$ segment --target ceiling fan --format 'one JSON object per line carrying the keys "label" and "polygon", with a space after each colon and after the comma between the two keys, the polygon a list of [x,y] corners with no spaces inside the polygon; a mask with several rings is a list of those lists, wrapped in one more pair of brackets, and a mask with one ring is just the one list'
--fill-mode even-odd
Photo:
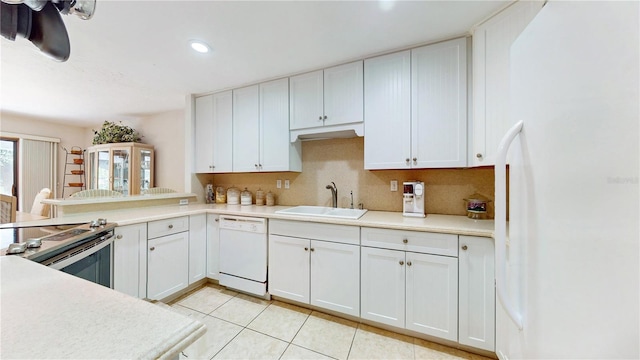
{"label": "ceiling fan", "polygon": [[96,0],[0,0],[0,26],[2,36],[14,42],[17,35],[26,38],[44,53],[56,60],[65,61],[69,58],[70,52],[69,38],[64,23],[60,14],[74,14],[85,20],[91,19],[95,11]]}

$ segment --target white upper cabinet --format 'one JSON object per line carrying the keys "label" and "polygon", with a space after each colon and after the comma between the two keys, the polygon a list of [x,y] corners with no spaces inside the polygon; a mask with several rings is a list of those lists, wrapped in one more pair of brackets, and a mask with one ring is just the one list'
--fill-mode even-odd
{"label": "white upper cabinet", "polygon": [[289,82],[287,78],[259,84],[260,136],[260,156],[259,171],[302,171],[301,154],[301,145],[299,141],[292,143],[289,142]]}
{"label": "white upper cabinet", "polygon": [[466,167],[467,162],[467,43],[466,37],[365,60],[365,168],[370,169],[396,169]]}
{"label": "white upper cabinet", "polygon": [[483,166],[494,165],[496,152],[501,139],[509,128],[512,121],[509,116],[509,85],[510,51],[511,45],[542,7],[542,1],[519,1],[477,27],[473,34],[473,118],[471,129],[472,144],[469,156],[471,166]]}
{"label": "white upper cabinet", "polygon": [[313,133],[313,129],[325,127],[333,127],[337,130],[344,130],[348,128],[352,128],[357,132],[362,132],[361,128],[350,127],[346,124],[362,124],[364,118],[363,113],[363,61],[358,61],[313,72],[290,77],[290,130],[294,131],[293,139],[299,134]]}
{"label": "white upper cabinet", "polygon": [[260,139],[259,120],[259,85],[251,86],[233,90],[233,172],[246,172],[259,171],[259,143]]}
{"label": "white upper cabinet", "polygon": [[324,114],[323,118],[325,126],[362,122],[364,118],[363,113],[363,61],[359,61],[330,68],[324,70]]}
{"label": "white upper cabinet", "polygon": [[460,38],[411,50],[411,97],[411,154],[406,155],[413,168],[431,168],[464,167],[467,163],[467,38]]}
{"label": "white upper cabinet", "polygon": [[289,143],[289,96],[288,79],[285,78],[239,89],[233,90],[233,172],[285,171],[301,171],[301,147],[299,142]]}
{"label": "white upper cabinet", "polygon": [[318,127],[323,125],[323,117],[324,113],[323,100],[323,71],[322,70],[295,76],[290,78],[290,130]]}
{"label": "white upper cabinet", "polygon": [[409,50],[365,60],[364,66],[364,109],[366,120],[364,143],[364,169],[401,169],[411,166],[406,164],[405,160],[411,152],[411,54]]}
{"label": "white upper cabinet", "polygon": [[225,92],[199,97],[195,99],[195,126],[194,130],[195,146],[195,172],[200,173],[209,173],[232,172],[232,91]]}

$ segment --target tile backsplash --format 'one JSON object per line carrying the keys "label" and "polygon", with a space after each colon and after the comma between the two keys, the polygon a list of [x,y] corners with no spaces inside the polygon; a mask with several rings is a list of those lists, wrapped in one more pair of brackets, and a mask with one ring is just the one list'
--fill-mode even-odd
{"label": "tile backsplash", "polygon": [[[394,170],[364,170],[364,139],[358,138],[306,141],[302,143],[302,173],[287,172],[265,173],[198,174],[198,178],[204,187],[209,181],[215,186],[247,188],[255,195],[255,191],[259,189],[273,192],[276,196],[276,205],[312,205],[331,206],[331,191],[326,189],[326,185],[334,181],[338,189],[338,207],[350,207],[352,190],[354,207],[362,203],[365,209],[383,211],[402,211],[402,181],[419,180],[425,182],[425,209],[428,214],[466,215],[464,198],[475,193],[481,194],[494,201],[494,168]],[[390,192],[390,180],[398,180],[398,191]],[[493,219],[493,201],[488,206],[488,217]],[[290,180],[290,189],[284,189],[284,180]],[[276,189],[276,180],[282,180],[282,188]]]}

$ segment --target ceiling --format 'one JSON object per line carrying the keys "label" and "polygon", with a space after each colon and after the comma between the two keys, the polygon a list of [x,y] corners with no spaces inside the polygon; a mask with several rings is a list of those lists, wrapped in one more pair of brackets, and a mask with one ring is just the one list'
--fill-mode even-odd
{"label": "ceiling", "polygon": [[[20,38],[13,42],[2,37],[0,45],[0,110],[40,118],[82,126],[87,126],[107,120],[115,121],[132,119],[184,108],[186,95],[207,93],[316,69],[393,50],[467,34],[471,27],[506,5],[508,1],[268,1],[122,1],[97,0],[96,14],[87,22],[74,16],[63,16],[71,42],[71,56],[67,62],[57,62],[44,56],[27,40]],[[214,50],[208,54],[199,54],[190,49],[188,42],[193,39],[205,40]]]}

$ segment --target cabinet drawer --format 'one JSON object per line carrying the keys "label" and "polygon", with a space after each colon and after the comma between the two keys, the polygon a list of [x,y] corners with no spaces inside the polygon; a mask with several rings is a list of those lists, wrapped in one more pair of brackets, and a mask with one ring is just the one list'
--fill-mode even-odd
{"label": "cabinet drawer", "polygon": [[269,234],[271,234],[317,240],[322,240],[356,245],[360,245],[360,228],[356,226],[328,224],[319,223],[279,220],[269,220]]}
{"label": "cabinet drawer", "polygon": [[363,246],[400,250],[415,252],[458,257],[458,235],[413,231],[397,230],[363,227],[361,231],[362,243]]}
{"label": "cabinet drawer", "polygon": [[179,217],[162,220],[148,222],[148,239],[151,239],[163,236],[174,234],[185,231],[189,230],[189,216],[182,216],[184,217]]}

